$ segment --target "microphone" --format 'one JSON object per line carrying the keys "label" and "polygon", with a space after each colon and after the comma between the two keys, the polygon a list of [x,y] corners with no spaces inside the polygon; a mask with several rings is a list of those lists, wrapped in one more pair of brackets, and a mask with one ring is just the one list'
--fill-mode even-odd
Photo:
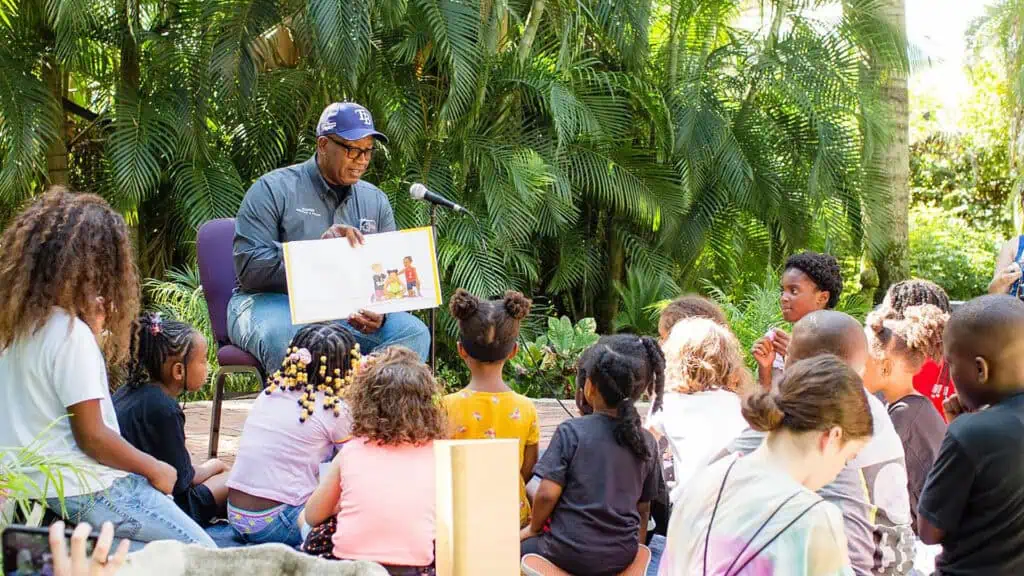
{"label": "microphone", "polygon": [[410,196],[414,199],[421,200],[450,209],[456,212],[469,213],[467,209],[460,205],[455,203],[440,195],[430,191],[422,183],[413,183],[410,188]]}

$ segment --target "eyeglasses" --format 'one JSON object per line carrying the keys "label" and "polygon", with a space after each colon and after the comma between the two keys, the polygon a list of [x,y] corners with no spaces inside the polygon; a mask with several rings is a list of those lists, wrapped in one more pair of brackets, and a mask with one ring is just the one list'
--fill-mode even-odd
{"label": "eyeglasses", "polygon": [[364,149],[346,144],[329,137],[327,137],[327,140],[336,145],[346,150],[346,157],[351,160],[356,160],[365,155],[367,160],[372,160],[373,155],[376,151],[376,147],[372,147]]}

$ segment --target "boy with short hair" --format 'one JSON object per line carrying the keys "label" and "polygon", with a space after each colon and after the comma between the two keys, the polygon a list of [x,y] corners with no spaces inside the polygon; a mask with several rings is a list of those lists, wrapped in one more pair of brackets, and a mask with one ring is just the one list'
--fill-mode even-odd
{"label": "boy with short hair", "polygon": [[[794,325],[812,311],[835,309],[843,289],[843,282],[838,262],[832,255],[813,252],[805,252],[791,256],[787,261],[780,282],[780,303],[783,319]],[[770,389],[774,381],[779,379],[785,365],[790,336],[781,329],[773,328],[753,345],[752,352],[758,365],[758,380],[763,388]]]}
{"label": "boy with short hair", "polygon": [[944,339],[946,360],[958,394],[947,400],[946,406],[950,424],[936,460],[926,480],[918,505],[918,532],[922,541],[929,544],[942,543],[943,550],[936,562],[937,574],[1024,574],[1024,400],[1024,303],[1007,295],[990,295],[971,300],[954,313],[947,324]]}

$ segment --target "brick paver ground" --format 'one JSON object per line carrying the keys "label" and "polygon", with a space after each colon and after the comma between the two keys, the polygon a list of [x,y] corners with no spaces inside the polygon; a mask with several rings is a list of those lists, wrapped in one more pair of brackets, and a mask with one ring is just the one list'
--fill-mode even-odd
{"label": "brick paver ground", "polygon": [[[233,463],[244,422],[254,399],[250,397],[224,401],[222,409],[219,450],[218,457],[229,464]],[[207,453],[211,402],[191,402],[185,406],[187,446],[195,462],[202,462],[206,457]],[[546,446],[559,423],[577,413],[573,400],[562,401],[562,407],[556,400],[535,400],[541,424],[541,447]],[[641,404],[638,407],[642,415],[646,413],[646,405]]]}

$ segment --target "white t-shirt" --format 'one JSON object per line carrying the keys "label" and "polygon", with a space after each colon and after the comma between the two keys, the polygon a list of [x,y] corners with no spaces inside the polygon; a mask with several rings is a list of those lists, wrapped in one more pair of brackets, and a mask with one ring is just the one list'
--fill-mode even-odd
{"label": "white t-shirt", "polygon": [[[693,477],[684,498],[675,504],[668,528],[666,548],[660,564],[659,576],[691,576],[704,574],[705,539],[707,538],[707,576],[722,576],[738,557],[729,574],[752,576],[756,575],[821,576],[851,575],[841,513],[837,508],[800,484],[778,467],[754,456],[723,458]],[[720,488],[722,492],[709,534],[709,524]],[[722,490],[722,480],[733,461],[734,465]],[[786,527],[814,502],[818,502],[790,526]],[[753,558],[743,569],[738,570],[749,558]],[[766,548],[755,555],[756,551],[767,544]],[[768,519],[777,508],[777,514]]]}
{"label": "white t-shirt", "polygon": [[[15,448],[29,446],[52,424],[41,440],[39,452],[46,456],[65,460],[83,472],[82,478],[70,471],[63,471],[64,496],[68,497],[97,492],[108,488],[114,481],[128,473],[101,465],[80,450],[74,440],[67,407],[89,400],[99,399],[103,421],[107,427],[119,433],[119,427],[109,391],[105,361],[91,329],[78,318],[72,318],[63,309],[55,308],[48,320],[32,336],[20,338],[0,353],[0,436],[0,447]],[[57,487],[47,483],[46,475],[30,469],[24,471],[48,497],[57,497]]]}
{"label": "white t-shirt", "polygon": [[675,392],[665,392],[662,410],[649,415],[647,425],[668,439],[672,451],[675,481],[670,498],[673,503],[679,498],[693,475],[706,467],[714,457],[721,453],[748,425],[741,413],[741,401],[737,394],[724,390],[712,390],[690,394]]}

